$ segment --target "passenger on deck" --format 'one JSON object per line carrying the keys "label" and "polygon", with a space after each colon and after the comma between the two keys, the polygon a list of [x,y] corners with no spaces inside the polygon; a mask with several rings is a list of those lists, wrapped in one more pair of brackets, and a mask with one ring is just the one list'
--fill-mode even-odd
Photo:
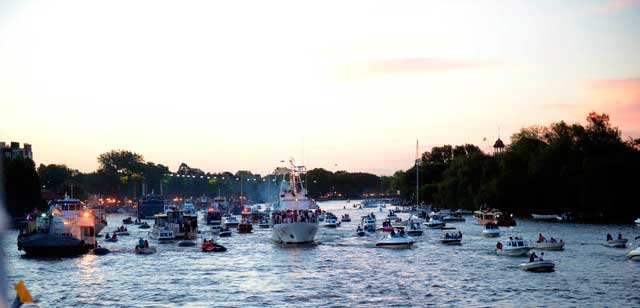
{"label": "passenger on deck", "polygon": [[535,252],[532,252],[530,255],[529,262],[533,262],[536,261],[536,260],[538,257]]}
{"label": "passenger on deck", "polygon": [[110,239],[110,236],[108,232],[107,232],[105,236],[105,239]]}
{"label": "passenger on deck", "polygon": [[618,235],[618,238],[616,239],[621,240],[622,238],[622,236],[620,232]]}
{"label": "passenger on deck", "polygon": [[140,247],[141,245],[141,248],[144,244],[144,242],[143,238],[140,238],[138,243]]}
{"label": "passenger on deck", "polygon": [[393,238],[396,234],[395,230],[392,229],[390,233],[390,234]]}
{"label": "passenger on deck", "polygon": [[607,236],[607,241],[609,241],[613,240],[612,235],[608,233]]}
{"label": "passenger on deck", "polygon": [[112,238],[113,239],[117,239],[117,235],[114,231]]}
{"label": "passenger on deck", "polygon": [[545,241],[546,240],[544,236],[540,233],[539,232],[538,243],[541,243]]}

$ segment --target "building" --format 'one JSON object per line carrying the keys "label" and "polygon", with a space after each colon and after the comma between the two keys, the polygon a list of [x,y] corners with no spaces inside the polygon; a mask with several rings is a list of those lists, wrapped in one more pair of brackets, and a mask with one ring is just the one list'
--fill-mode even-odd
{"label": "building", "polygon": [[494,155],[496,155],[502,153],[503,153],[504,149],[505,149],[505,145],[501,139],[499,137],[494,144],[493,149],[494,147]]}
{"label": "building", "polygon": [[21,149],[19,142],[10,142],[8,145],[4,142],[0,142],[0,150],[3,157],[6,157],[11,159],[19,157],[23,157],[33,159],[33,156],[31,144],[25,143]]}

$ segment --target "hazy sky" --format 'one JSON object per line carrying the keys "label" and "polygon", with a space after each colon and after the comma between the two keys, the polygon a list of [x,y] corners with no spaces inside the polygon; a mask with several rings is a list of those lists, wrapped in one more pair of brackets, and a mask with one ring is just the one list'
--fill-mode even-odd
{"label": "hazy sky", "polygon": [[518,1],[245,1],[0,1],[0,140],[33,143],[35,163],[63,163],[86,172],[96,169],[98,154],[113,149],[129,149],[144,155],[146,160],[167,164],[174,171],[181,162],[209,171],[248,169],[265,173],[292,155],[310,166],[387,174],[411,166],[415,153],[415,139],[420,139],[422,151],[439,144],[473,143],[487,149],[500,132],[504,139],[522,127],[560,120],[582,121],[590,110],[609,113],[626,135],[640,136],[640,0]]}

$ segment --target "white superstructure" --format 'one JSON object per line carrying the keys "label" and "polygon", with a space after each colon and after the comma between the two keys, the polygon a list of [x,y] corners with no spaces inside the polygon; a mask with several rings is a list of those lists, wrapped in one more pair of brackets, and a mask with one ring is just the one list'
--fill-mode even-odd
{"label": "white superstructure", "polygon": [[306,171],[305,167],[301,166],[295,166],[293,160],[290,160],[291,167],[286,172],[282,172],[282,179],[280,187],[278,202],[273,205],[271,212],[272,236],[272,240],[279,243],[292,243],[292,244],[313,242],[318,229],[318,224],[313,202],[308,197],[307,191],[302,182],[301,177]]}

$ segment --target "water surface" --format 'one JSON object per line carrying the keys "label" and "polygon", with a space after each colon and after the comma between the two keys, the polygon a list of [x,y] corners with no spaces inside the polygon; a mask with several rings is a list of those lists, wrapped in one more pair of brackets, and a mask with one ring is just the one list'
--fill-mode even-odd
{"label": "water surface", "polygon": [[[376,234],[359,239],[354,232],[359,217],[373,211],[381,218],[386,214],[374,209],[355,210],[343,202],[325,202],[320,206],[339,215],[348,212],[354,221],[335,229],[319,228],[316,245],[293,247],[272,244],[269,231],[256,228],[252,234],[236,234],[218,241],[229,249],[224,253],[201,253],[198,247],[180,247],[175,244],[156,245],[159,252],[153,255],[135,255],[132,250],[138,239],[149,232],[129,224],[131,236],[123,237],[116,243],[100,243],[113,251],[107,256],[86,255],[81,257],[51,260],[24,258],[16,245],[17,231],[10,231],[4,241],[10,281],[22,279],[42,307],[77,306],[146,307],[279,306],[374,306],[378,307],[435,306],[640,306],[640,262],[629,261],[625,254],[630,250],[608,248],[601,245],[607,233],[622,232],[629,240],[640,235],[640,228],[630,225],[598,225],[538,222],[518,219],[518,227],[503,229],[502,239],[511,235],[519,235],[532,240],[540,233],[567,241],[565,252],[545,252],[546,259],[556,261],[556,271],[552,273],[531,273],[520,270],[517,265],[527,259],[494,255],[493,249],[498,240],[481,237],[482,228],[468,215],[466,223],[450,223],[464,232],[463,246],[442,246],[437,240],[445,232],[440,230],[425,230],[425,235],[418,238],[414,248],[407,250],[391,250],[374,248]],[[113,230],[126,216],[112,215],[104,232]]]}

